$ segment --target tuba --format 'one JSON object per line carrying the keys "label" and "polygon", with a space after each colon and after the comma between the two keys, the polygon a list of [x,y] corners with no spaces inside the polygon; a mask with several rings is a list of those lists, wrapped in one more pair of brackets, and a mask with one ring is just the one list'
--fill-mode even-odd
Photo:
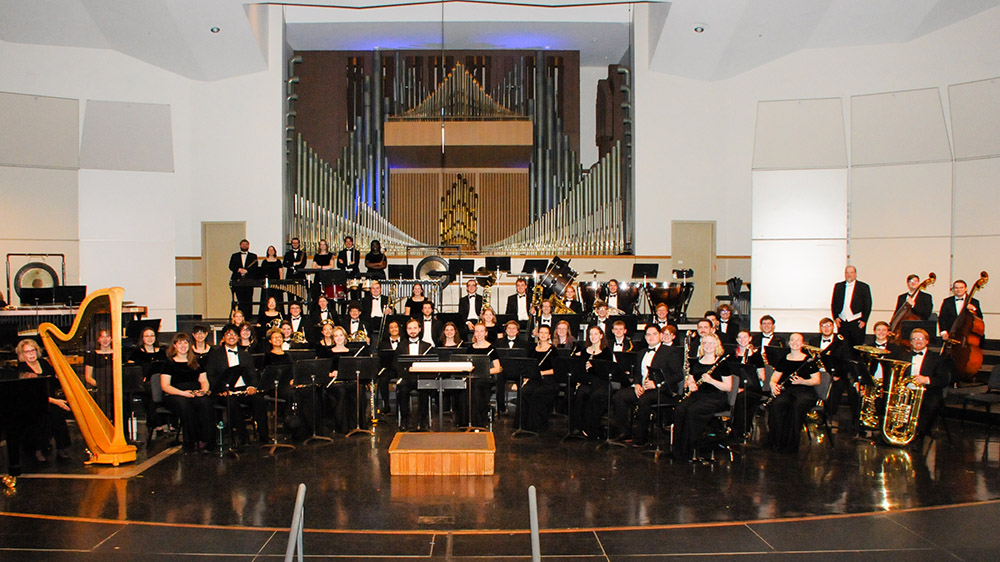
{"label": "tuba", "polygon": [[[867,385],[862,382],[859,386],[860,408],[860,421],[862,425],[871,429],[878,429],[880,418],[878,411],[879,400],[883,397],[884,393],[881,387]],[[862,353],[868,371],[873,372],[876,368],[881,356],[889,354],[889,351],[872,346],[860,345],[854,348]]]}
{"label": "tuba", "polygon": [[552,313],[561,315],[568,314],[577,314],[574,310],[568,307],[563,299],[554,293],[546,300],[552,305]]}
{"label": "tuba", "polygon": [[497,278],[495,272],[489,270],[484,267],[481,267],[475,271],[477,284],[484,289],[482,309],[490,307],[491,297],[492,292],[491,288],[496,282]]}
{"label": "tuba", "polygon": [[916,433],[919,412],[922,401],[924,390],[923,386],[916,384],[912,375],[907,372],[911,368],[911,363],[897,360],[882,360],[891,363],[888,388],[886,395],[885,413],[882,425],[883,438],[890,444],[898,446],[905,446],[915,437]]}

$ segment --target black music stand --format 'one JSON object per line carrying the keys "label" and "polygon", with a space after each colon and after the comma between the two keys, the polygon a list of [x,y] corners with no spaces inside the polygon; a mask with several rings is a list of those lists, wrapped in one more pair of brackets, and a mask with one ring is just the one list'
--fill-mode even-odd
{"label": "black music stand", "polygon": [[523,412],[522,389],[524,385],[524,379],[535,380],[540,380],[541,376],[538,367],[538,362],[532,358],[519,358],[510,357],[500,359],[503,372],[508,380],[513,380],[517,382],[517,428],[510,436],[514,438],[524,436],[537,436],[537,432],[527,430],[523,428]]}
{"label": "black music stand", "polygon": [[[371,435],[375,434],[374,430],[362,428],[361,423],[363,409],[360,400],[360,396],[361,380],[371,381],[376,379],[379,368],[379,357],[368,357],[344,357],[339,360],[338,367],[338,373],[346,373],[354,372],[356,388],[356,426],[346,434],[347,438],[359,433],[364,434]],[[375,389],[370,389],[373,393]]]}
{"label": "black music stand", "polygon": [[20,301],[22,306],[35,306],[50,305],[55,303],[55,294],[54,287],[42,288],[36,288],[22,287],[19,294]]}
{"label": "black music stand", "polygon": [[564,357],[560,352],[564,351],[571,352],[572,350],[565,350],[561,349],[557,351],[557,356],[553,360],[553,366],[556,373],[565,373],[566,377],[567,424],[567,433],[560,441],[565,441],[569,439],[585,439],[585,436],[579,432],[574,432],[572,412],[573,412],[572,399],[574,392],[574,378],[582,379],[586,372],[586,359],[579,357]]}
{"label": "black music stand", "polygon": [[449,262],[449,267],[448,272],[453,278],[458,275],[474,275],[475,273],[474,260],[470,259],[451,259]]}
{"label": "black music stand", "polygon": [[452,353],[447,357],[441,357],[445,361],[468,361],[472,363],[473,367],[466,376],[467,406],[468,417],[466,426],[462,430],[468,432],[486,431],[487,428],[473,425],[472,405],[473,379],[488,379],[491,362],[491,358],[486,355],[473,355],[457,353]]}
{"label": "black music stand", "polygon": [[260,382],[260,388],[265,388],[273,386],[275,394],[273,398],[274,402],[274,422],[271,439],[272,443],[262,445],[261,449],[268,448],[267,455],[274,455],[279,448],[296,449],[295,445],[288,443],[279,443],[277,439],[277,428],[279,420],[278,415],[278,405],[281,400],[278,395],[278,391],[280,386],[289,384],[293,377],[293,364],[285,364],[283,365],[271,365],[265,368],[262,374]]}
{"label": "black music stand", "polygon": [[86,297],[87,289],[87,285],[63,285],[54,287],[54,302],[57,304],[64,304],[70,307],[78,306]]}
{"label": "black music stand", "polygon": [[388,266],[387,279],[394,280],[410,280],[414,279],[414,266],[411,264],[390,264]]}
{"label": "black music stand", "polygon": [[[648,376],[654,381],[657,394],[656,413],[656,431],[655,448],[642,451],[643,454],[652,454],[654,462],[657,462],[662,453],[660,444],[661,438],[661,415],[664,404],[662,402],[662,391],[665,384],[665,376],[660,368],[650,367],[648,371]],[[649,420],[640,420],[636,423],[649,423]]]}
{"label": "black music stand", "polygon": [[521,273],[531,275],[545,272],[548,268],[549,260],[545,259],[526,259],[522,267]]}
{"label": "black music stand", "polygon": [[489,256],[485,258],[486,269],[498,272],[511,272],[511,260],[510,256]]}
{"label": "black music stand", "polygon": [[310,387],[311,391],[312,413],[312,435],[303,441],[306,445],[318,440],[321,444],[331,444],[334,440],[329,436],[318,435],[317,430],[320,422],[323,418],[321,410],[322,406],[322,400],[317,405],[317,395],[319,391],[319,385],[316,381],[317,374],[328,375],[330,363],[330,359],[313,359],[293,362],[292,384],[294,389]]}
{"label": "black music stand", "polygon": [[[612,440],[611,435],[612,409],[612,383],[617,382],[624,384],[631,384],[626,379],[625,371],[621,364],[612,361],[600,360],[593,360],[592,364],[599,374],[605,374],[607,379],[608,388],[606,438],[598,447],[605,446],[612,446],[627,447],[624,443],[618,441]],[[622,354],[626,357],[632,354]]]}

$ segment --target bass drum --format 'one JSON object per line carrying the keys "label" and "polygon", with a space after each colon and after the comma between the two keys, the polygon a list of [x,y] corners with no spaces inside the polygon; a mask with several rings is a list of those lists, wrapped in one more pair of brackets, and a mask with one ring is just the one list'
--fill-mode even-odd
{"label": "bass drum", "polygon": [[567,287],[572,284],[578,273],[573,271],[568,262],[555,256],[545,272],[540,282],[543,287],[550,290],[561,298]]}
{"label": "bass drum", "polygon": [[452,281],[452,277],[448,272],[448,263],[442,258],[438,256],[428,256],[421,260],[417,265],[415,271],[415,278],[418,280],[429,280],[439,283],[442,287],[447,285]]}

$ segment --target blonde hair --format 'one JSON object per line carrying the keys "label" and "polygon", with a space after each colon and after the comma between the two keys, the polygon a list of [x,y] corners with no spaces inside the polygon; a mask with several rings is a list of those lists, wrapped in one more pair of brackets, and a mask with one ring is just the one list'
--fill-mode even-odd
{"label": "blonde hair", "polygon": [[25,348],[30,347],[34,348],[37,354],[39,359],[41,355],[41,349],[35,341],[30,339],[23,339],[17,344],[16,348],[16,352],[18,361],[25,362],[24,355]]}
{"label": "blonde hair", "polygon": [[704,345],[705,341],[710,339],[715,341],[716,347],[715,356],[720,357],[724,353],[722,344],[720,338],[715,334],[707,334],[701,338],[697,355],[699,358],[705,355]]}

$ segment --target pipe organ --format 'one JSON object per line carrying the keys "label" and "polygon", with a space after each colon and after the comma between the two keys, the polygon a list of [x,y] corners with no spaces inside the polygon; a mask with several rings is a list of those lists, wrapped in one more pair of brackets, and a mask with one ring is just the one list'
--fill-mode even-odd
{"label": "pipe organ", "polygon": [[477,246],[478,234],[478,193],[460,173],[441,199],[441,244],[450,245],[459,245],[463,251],[475,250]]}

